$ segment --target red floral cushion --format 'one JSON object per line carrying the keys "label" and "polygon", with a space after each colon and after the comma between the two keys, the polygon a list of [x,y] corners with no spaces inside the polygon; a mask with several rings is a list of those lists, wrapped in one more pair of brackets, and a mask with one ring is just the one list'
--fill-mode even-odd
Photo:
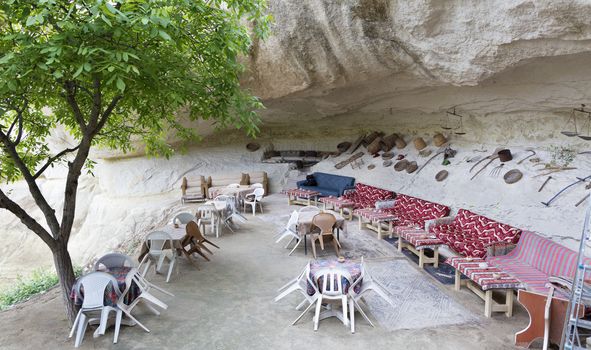
{"label": "red floral cushion", "polygon": [[392,191],[390,191],[367,185],[360,183],[356,183],[355,190],[345,193],[342,198],[346,198],[355,202],[355,208],[363,208],[374,207],[376,201],[381,200],[385,200],[394,198],[394,195]]}
{"label": "red floral cushion", "polygon": [[450,247],[463,256],[476,257],[484,257],[486,253],[486,246],[498,242],[503,241],[511,243],[517,243],[521,230],[506,224],[500,223],[483,216],[464,209],[460,209],[452,224],[435,226],[430,230],[434,233]]}

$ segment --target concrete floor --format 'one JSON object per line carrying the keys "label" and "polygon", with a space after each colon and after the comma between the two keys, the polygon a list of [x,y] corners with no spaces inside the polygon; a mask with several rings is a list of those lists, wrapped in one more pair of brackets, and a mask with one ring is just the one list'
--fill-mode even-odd
{"label": "concrete floor", "polygon": [[[122,327],[118,344],[112,344],[113,331],[109,330],[106,335],[95,340],[88,330],[81,349],[290,349],[294,348],[385,349],[512,349],[514,333],[528,325],[527,313],[517,304],[514,317],[510,319],[499,313],[488,319],[482,316],[483,302],[469,291],[453,292],[453,286],[444,286],[422,271],[425,279],[430,279],[476,316],[477,322],[462,325],[408,330],[387,331],[378,326],[372,329],[361,317],[357,317],[357,330],[354,335],[336,319],[328,319],[321,322],[319,331],[313,332],[311,316],[293,327],[291,323],[300,313],[294,309],[301,297],[294,294],[278,303],[272,302],[276,289],[298,273],[310,257],[297,250],[290,258],[286,249],[274,244],[272,237],[279,229],[270,223],[272,215],[284,215],[290,212],[285,199],[280,194],[265,198],[265,215],[253,218],[248,214],[249,221],[235,234],[227,233],[218,239],[212,238],[221,246],[209,263],[199,259],[201,270],[197,271],[183,259],[179,260],[180,274],[174,276],[167,285],[161,276],[150,275],[153,282],[173,292],[175,297],[162,296],[162,300],[169,304],[169,309],[156,316],[138,309],[137,316],[152,332],[147,334],[138,327]],[[0,314],[0,349],[40,348],[49,349],[73,348],[73,340],[66,339],[69,331],[57,291],[53,290],[41,296]],[[355,222],[349,225],[349,233],[368,235],[366,239],[377,239],[367,231],[359,232]],[[392,255],[399,254],[392,246]]]}

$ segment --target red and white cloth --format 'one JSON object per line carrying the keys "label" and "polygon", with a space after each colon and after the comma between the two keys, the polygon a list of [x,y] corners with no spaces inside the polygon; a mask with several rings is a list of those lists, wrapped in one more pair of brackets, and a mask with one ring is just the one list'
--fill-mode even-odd
{"label": "red and white cloth", "polygon": [[429,248],[433,249],[438,247],[444,244],[444,242],[433,235],[421,229],[417,229],[409,227],[407,227],[399,230],[399,239],[403,239],[409,243],[417,249],[422,249]]}
{"label": "red and white cloth", "polygon": [[[549,288],[549,276],[564,277],[573,280],[577,267],[577,252],[570,249],[530,231],[522,231],[521,238],[515,249],[503,256],[487,257],[486,261],[490,264],[498,267],[510,273],[518,278],[526,285],[526,289],[537,292],[546,293]],[[586,258],[586,263],[591,265],[591,259]],[[591,281],[591,276],[586,276],[587,281]]]}
{"label": "red and white cloth", "polygon": [[394,198],[394,193],[391,191],[367,185],[360,183],[355,183],[355,189],[346,191],[344,195],[341,198],[353,201],[355,204],[355,208],[375,208],[375,202],[379,200],[385,200]]}
{"label": "red and white cloth", "polygon": [[524,289],[525,287],[521,281],[495,266],[488,265],[485,267],[481,267],[481,264],[486,263],[483,259],[477,258],[451,257],[453,258],[447,258],[446,263],[450,265],[480,286],[482,290],[497,289]]}
{"label": "red and white cloth", "polygon": [[460,209],[453,222],[450,224],[432,226],[430,230],[439,238],[445,242],[449,247],[461,255],[469,257],[474,257],[483,258],[486,254],[486,247],[491,244],[498,242],[517,243],[521,234],[521,230],[506,224],[501,223],[464,209]]}
{"label": "red and white cloth", "polygon": [[397,216],[395,214],[378,209],[370,208],[363,209],[358,209],[354,210],[354,214],[360,216],[360,217],[373,222],[386,222],[393,221],[397,220]]}
{"label": "red and white cloth", "polygon": [[303,189],[291,189],[284,191],[284,195],[285,194],[291,197],[303,198],[307,199],[315,197],[321,194],[319,193],[321,192],[311,190]]}
{"label": "red and white cloth", "polygon": [[351,200],[340,197],[328,196],[330,197],[323,197],[319,199],[319,201],[326,204],[327,205],[332,205],[333,209],[338,209],[350,207],[352,207],[356,204]]}

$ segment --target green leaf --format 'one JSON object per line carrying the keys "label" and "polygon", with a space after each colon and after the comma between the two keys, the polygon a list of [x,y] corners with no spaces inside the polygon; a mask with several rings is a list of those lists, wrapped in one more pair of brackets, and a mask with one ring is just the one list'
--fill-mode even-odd
{"label": "green leaf", "polygon": [[83,64],[83,67],[85,71],[90,72],[92,68],[91,64],[87,62]]}
{"label": "green leaf", "polygon": [[124,81],[120,78],[117,78],[116,85],[118,89],[122,92],[124,92],[126,85]]}
{"label": "green leaf", "polygon": [[79,67],[74,74],[73,77],[74,78],[78,77],[82,72],[84,68],[84,65],[80,65]]}
{"label": "green leaf", "polygon": [[25,26],[29,27],[37,23],[37,21],[36,16],[29,16],[26,21]]}
{"label": "green leaf", "polygon": [[164,39],[165,40],[170,41],[172,39],[169,34],[164,31],[160,30],[158,33],[160,37]]}

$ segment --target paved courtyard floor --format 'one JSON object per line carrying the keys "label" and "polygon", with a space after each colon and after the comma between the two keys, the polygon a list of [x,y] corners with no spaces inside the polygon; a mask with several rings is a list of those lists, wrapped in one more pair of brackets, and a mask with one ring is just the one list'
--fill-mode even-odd
{"label": "paved courtyard floor", "polygon": [[[225,232],[219,239],[211,238],[222,248],[215,251],[210,263],[198,258],[200,272],[182,258],[179,262],[179,273],[167,284],[162,276],[149,274],[150,280],[174,293],[175,297],[161,296],[170,307],[158,317],[139,307],[136,315],[152,332],[146,333],[138,327],[122,327],[118,344],[112,344],[113,330],[108,330],[105,336],[93,340],[92,330],[88,330],[80,349],[310,349],[314,348],[363,349],[454,349],[512,349],[514,333],[528,325],[527,312],[517,303],[512,319],[500,313],[487,320],[483,315],[484,304],[479,298],[467,290],[455,292],[452,285],[441,284],[384,241],[379,242],[372,231],[359,230],[356,222],[350,222],[341,238],[344,250],[349,256],[365,255],[369,267],[381,268],[379,275],[390,276],[401,281],[381,281],[394,287],[400,287],[395,309],[388,305],[373,304],[376,299],[367,300],[371,310],[379,314],[375,328],[371,328],[358,314],[356,334],[352,333],[335,318],[321,321],[318,332],[313,331],[311,314],[294,327],[290,323],[300,314],[294,308],[302,299],[296,292],[277,303],[272,302],[277,288],[296,276],[310,258],[300,249],[288,257],[283,245],[274,243],[273,236],[286,221],[290,211],[299,207],[289,208],[283,195],[273,195],[265,198],[265,214],[247,215],[249,220],[235,233]],[[67,339],[69,327],[62,310],[61,299],[56,289],[0,314],[0,349],[73,349],[73,339]],[[412,289],[422,293],[431,292],[438,300],[425,300],[430,304],[421,304]],[[333,252],[329,246],[323,254],[325,258],[334,258]],[[438,312],[425,311],[423,305],[434,305]]]}

